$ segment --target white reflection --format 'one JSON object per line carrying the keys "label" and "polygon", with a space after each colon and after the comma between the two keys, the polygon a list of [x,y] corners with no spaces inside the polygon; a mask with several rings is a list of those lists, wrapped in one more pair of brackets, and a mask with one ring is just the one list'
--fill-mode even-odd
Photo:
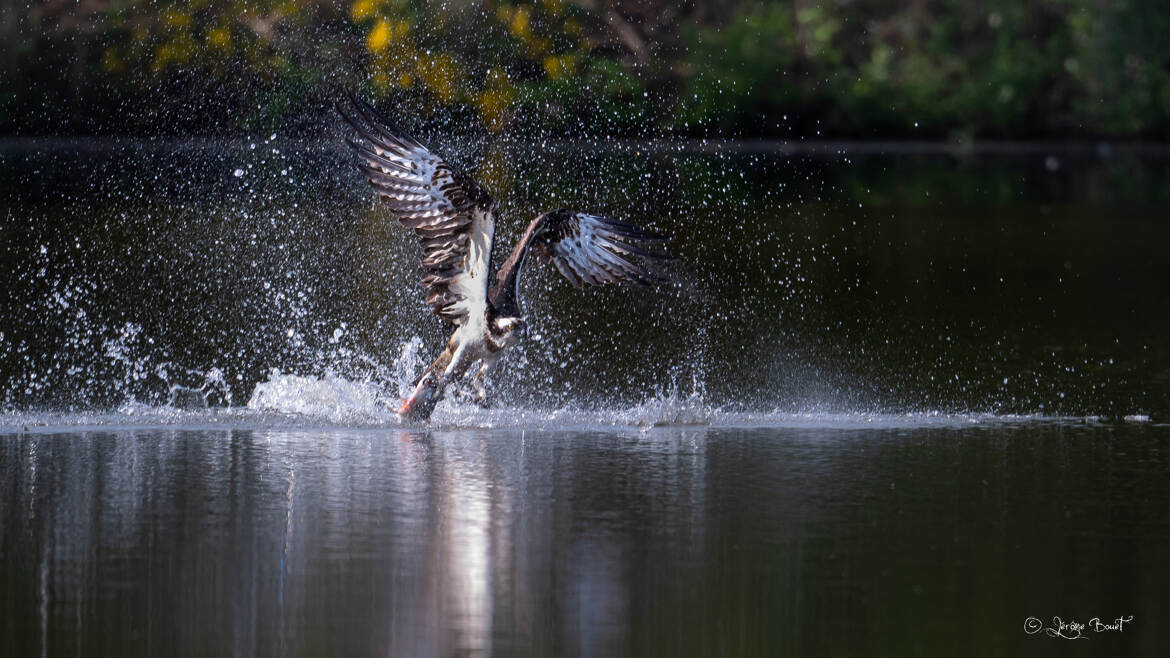
{"label": "white reflection", "polygon": [[394,657],[508,653],[527,646],[534,654],[610,655],[630,645],[630,618],[638,615],[641,558],[635,548],[648,539],[670,537],[685,545],[674,552],[694,564],[703,559],[707,476],[705,431],[652,430],[635,434],[606,436],[452,432],[154,431],[82,434],[66,442],[43,437],[22,440],[16,468],[0,469],[0,489],[19,492],[0,537],[25,527],[36,536],[23,601],[38,613],[40,628],[28,628],[29,654],[45,653],[56,637],[100,637],[110,587],[127,587],[130,609],[145,620],[145,653],[198,645],[217,655],[383,653]]}
{"label": "white reflection", "polygon": [[440,575],[440,591],[444,593],[445,603],[453,633],[454,648],[458,653],[471,652],[491,653],[492,592],[490,567],[491,555],[491,502],[489,498],[489,485],[481,445],[477,445],[469,460],[455,454],[453,463],[447,463],[442,492],[442,509],[446,510],[440,530],[442,562],[438,567]]}

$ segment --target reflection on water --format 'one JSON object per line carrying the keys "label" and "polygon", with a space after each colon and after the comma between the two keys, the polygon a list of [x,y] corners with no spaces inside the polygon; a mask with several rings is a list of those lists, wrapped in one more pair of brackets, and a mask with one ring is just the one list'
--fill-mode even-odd
{"label": "reflection on water", "polygon": [[1156,628],[1170,583],[1166,427],[994,422],[972,427],[678,429],[613,431],[175,430],[141,429],[0,436],[0,625],[7,655],[672,655],[1067,655],[1068,646],[1021,630],[1027,616],[1076,618],[1136,616],[1124,634],[1089,638],[1093,654],[1152,655],[1167,643]]}

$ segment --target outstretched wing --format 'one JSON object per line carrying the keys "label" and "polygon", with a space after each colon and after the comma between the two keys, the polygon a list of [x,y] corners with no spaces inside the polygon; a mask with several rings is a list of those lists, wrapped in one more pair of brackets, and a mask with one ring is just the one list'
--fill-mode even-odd
{"label": "outstretched wing", "polygon": [[355,132],[347,140],[357,156],[358,165],[385,204],[404,226],[414,230],[423,249],[421,285],[426,289],[426,301],[434,313],[461,326],[470,320],[479,321],[484,315],[494,231],[494,204],[489,195],[475,182],[463,177],[411,136],[359,98],[351,96],[349,107],[338,106],[338,111]]}
{"label": "outstretched wing", "polygon": [[632,241],[666,241],[666,237],[617,220],[579,212],[561,209],[543,214],[533,220],[507,260],[497,274],[498,283],[492,299],[506,292],[514,298],[517,277],[530,251],[543,261],[551,261],[561,274],[578,288],[586,284],[597,285],[630,281],[645,285],[666,280],[643,268],[638,259],[673,260],[671,255],[645,250]]}

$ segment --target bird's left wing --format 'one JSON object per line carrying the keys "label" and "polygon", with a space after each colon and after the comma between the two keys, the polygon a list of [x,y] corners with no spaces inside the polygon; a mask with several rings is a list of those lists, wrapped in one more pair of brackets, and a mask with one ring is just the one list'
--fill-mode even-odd
{"label": "bird's left wing", "polygon": [[636,241],[659,242],[669,238],[620,221],[575,211],[561,209],[542,214],[533,221],[497,274],[498,282],[495,296],[506,289],[514,295],[517,276],[530,250],[542,261],[551,261],[558,271],[576,287],[631,281],[646,285],[667,280],[652,273],[639,263],[639,259],[674,260],[671,255],[653,252],[636,245]]}

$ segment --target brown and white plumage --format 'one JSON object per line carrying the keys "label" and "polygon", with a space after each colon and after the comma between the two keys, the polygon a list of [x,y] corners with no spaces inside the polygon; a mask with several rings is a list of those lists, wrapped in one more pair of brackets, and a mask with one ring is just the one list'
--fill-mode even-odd
{"label": "brown and white plumage", "polygon": [[399,413],[403,418],[427,419],[448,385],[476,363],[482,364],[473,382],[479,402],[484,402],[483,378],[505,348],[517,343],[525,326],[518,298],[518,280],[530,251],[541,261],[550,261],[575,287],[632,281],[644,285],[664,281],[638,263],[638,259],[671,259],[669,255],[644,250],[631,241],[664,241],[664,237],[620,221],[564,209],[543,213],[533,220],[497,274],[496,286],[488,292],[497,205],[486,191],[471,179],[464,177],[411,136],[359,98],[351,97],[349,106],[338,110],[354,132],[348,139],[361,170],[392,213],[418,236],[422,250],[422,285],[433,312],[456,325],[444,351],[419,379]]}
{"label": "brown and white plumage", "polygon": [[425,147],[361,100],[354,98],[351,103],[354,113],[341,112],[356,134],[347,140],[357,155],[358,165],[386,205],[403,225],[415,231],[423,251],[422,264],[424,272],[421,283],[426,290],[426,300],[435,313],[459,326],[472,319],[473,310],[484,307],[487,276],[495,228],[493,200],[478,185],[462,177]]}

